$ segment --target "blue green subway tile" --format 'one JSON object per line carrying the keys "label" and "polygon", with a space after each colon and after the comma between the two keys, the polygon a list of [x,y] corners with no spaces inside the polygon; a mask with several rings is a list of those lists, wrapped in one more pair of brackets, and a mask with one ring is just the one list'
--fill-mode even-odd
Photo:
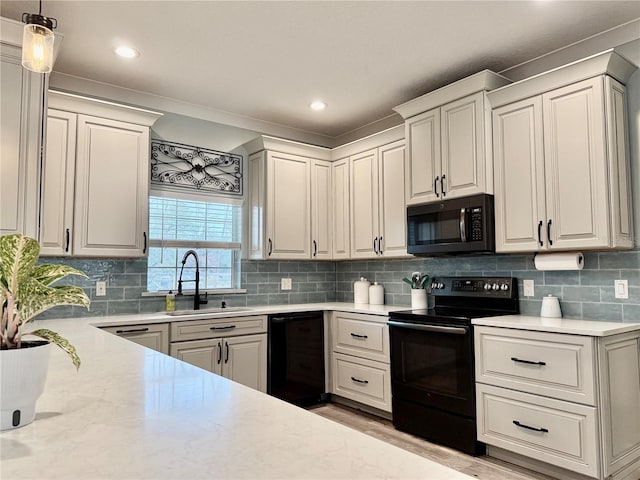
{"label": "blue green subway tile", "polygon": [[141,274],[113,274],[109,275],[108,284],[107,286],[121,286],[125,287],[130,286],[138,286],[143,285],[141,282]]}
{"label": "blue green subway tile", "polygon": [[279,264],[278,262],[268,261],[262,261],[258,263],[258,272],[275,272],[279,271]]}
{"label": "blue green subway tile", "polygon": [[390,305],[406,306],[410,306],[411,304],[411,296],[409,293],[408,295],[402,294],[394,294],[390,295]]}
{"label": "blue green subway tile", "polygon": [[232,307],[247,307],[247,295],[233,294],[235,295],[224,295],[221,299],[221,301],[225,301],[227,306]]}
{"label": "blue green subway tile", "polygon": [[600,287],[582,286],[562,286],[559,293],[555,287],[548,287],[554,289],[548,293],[554,294],[561,297],[562,300],[568,301],[591,302],[600,302]]}
{"label": "blue green subway tile", "polygon": [[640,251],[636,250],[637,251],[617,252],[603,252],[599,253],[599,269],[640,269]]}
{"label": "blue green subway tile", "polygon": [[318,283],[316,282],[300,282],[302,283],[298,283],[298,292],[314,292],[318,291]]}
{"label": "blue green subway tile", "polygon": [[299,264],[300,263],[291,261],[289,262],[279,262],[279,271],[284,273],[287,272],[298,272],[299,270]]}
{"label": "blue green subway tile", "polygon": [[626,279],[628,280],[629,286],[640,286],[640,269],[638,270],[628,270],[624,271],[624,275],[621,274],[621,278]]}
{"label": "blue green subway tile", "polygon": [[269,273],[265,272],[250,272],[246,274],[246,283],[252,283],[256,284],[265,283],[269,281]]}
{"label": "blue green subway tile", "polygon": [[[297,273],[292,273],[284,275],[282,278],[290,278],[292,279],[292,283],[296,283],[307,282],[309,273],[305,272],[299,272]],[[270,274],[269,279],[272,280],[274,274]]]}
{"label": "blue green subway tile", "polygon": [[614,280],[621,278],[620,270],[583,270],[578,272],[580,279],[580,284],[584,286],[610,286],[613,288],[614,284]]}
{"label": "blue green subway tile", "polygon": [[597,303],[585,302],[582,304],[583,312],[583,318],[591,320],[606,321],[622,321],[622,305],[610,303]]}
{"label": "blue green subway tile", "polygon": [[268,295],[264,294],[266,295],[248,295],[247,298],[247,306],[257,306],[268,305]]}
{"label": "blue green subway tile", "polygon": [[37,315],[34,319],[39,320],[51,319],[58,318],[73,318],[73,306],[57,306],[52,308]]}
{"label": "blue green subway tile", "polygon": [[349,261],[338,261],[335,266],[335,270],[338,272],[351,272],[352,270],[352,263]]}
{"label": "blue green subway tile", "polygon": [[262,284],[258,284],[258,294],[270,294],[277,293],[280,291],[280,287],[279,283],[266,283]]}
{"label": "blue green subway tile", "polygon": [[469,260],[469,271],[493,271],[497,270],[497,261],[495,256],[489,256],[485,257],[475,257]]}
{"label": "blue green subway tile", "polygon": [[515,271],[510,272],[512,276],[516,278],[519,285],[522,285],[523,280],[534,280],[534,285],[536,286],[544,284],[544,272],[540,271],[531,271],[527,270],[523,271]]}
{"label": "blue green subway tile", "polygon": [[108,301],[92,301],[88,309],[78,306],[73,306],[73,317],[99,317],[107,315],[107,311]]}
{"label": "blue green subway tile", "polygon": [[496,258],[496,270],[524,270],[527,268],[527,264],[526,257],[522,255],[497,255]]}
{"label": "blue green subway tile", "polygon": [[142,259],[130,260],[125,260],[125,273],[146,273],[148,263],[146,258]]}
{"label": "blue green subway tile", "polygon": [[244,272],[257,272],[258,270],[258,261],[248,260],[242,260],[241,263],[241,271]]}
{"label": "blue green subway tile", "polygon": [[582,273],[575,271],[543,271],[544,283],[546,285],[579,285],[581,282]]}
{"label": "blue green subway tile", "polygon": [[342,302],[348,302],[353,300],[352,296],[353,295],[346,292],[336,292],[335,299],[335,301]]}
{"label": "blue green subway tile", "polygon": [[524,258],[526,266],[526,270],[536,270],[534,261],[536,253],[532,253],[528,255],[523,256],[525,257]]}
{"label": "blue green subway tile", "polygon": [[142,297],[142,293],[146,292],[146,287],[126,287],[124,290],[124,298],[125,300],[134,299],[141,299]]}
{"label": "blue green subway tile", "polygon": [[323,282],[318,282],[316,283],[317,289],[318,291],[322,291],[327,292],[336,290],[335,289],[335,282],[331,281],[325,281]]}
{"label": "blue green subway tile", "polygon": [[298,293],[293,293],[289,294],[289,302],[293,304],[302,303],[308,303],[308,296],[309,294],[305,292],[296,292]]}
{"label": "blue green subway tile", "polygon": [[521,298],[519,302],[520,314],[527,315],[535,316],[539,316],[542,303],[541,300],[526,300]]}
{"label": "blue green subway tile", "polygon": [[483,271],[481,272],[481,276],[486,277],[512,277],[512,271],[508,270],[498,270],[494,271]]}
{"label": "blue green subway tile", "polygon": [[560,304],[563,317],[568,318],[581,319],[583,315],[582,310],[582,302],[577,302],[561,301]]}
{"label": "blue green subway tile", "polygon": [[351,282],[337,282],[336,287],[336,291],[349,292],[353,292],[353,283]]}
{"label": "blue green subway tile", "polygon": [[318,271],[318,264],[315,262],[300,262],[298,271],[301,272],[313,272]]}
{"label": "blue green subway tile", "polygon": [[619,303],[632,304],[640,304],[640,287],[628,287],[628,299],[615,298],[615,288],[613,285],[610,287],[600,287],[601,302]]}
{"label": "blue green subway tile", "polygon": [[96,296],[96,291],[94,288],[90,289],[90,294],[89,296],[91,300],[120,300],[124,299],[124,287],[113,287],[107,286],[105,293],[107,295],[101,296]]}
{"label": "blue green subway tile", "polygon": [[129,314],[135,314],[139,313],[140,304],[139,300],[122,300],[120,301],[108,301],[107,311],[108,315]]}
{"label": "blue green subway tile", "polygon": [[150,313],[161,312],[165,310],[165,301],[164,297],[145,297],[140,299],[139,304],[139,313]]}
{"label": "blue green subway tile", "polygon": [[599,254],[594,252],[595,253],[584,253],[584,265],[583,270],[596,270],[600,268],[599,258]]}
{"label": "blue green subway tile", "polygon": [[623,321],[628,322],[640,322],[640,304],[624,304],[623,307]]}
{"label": "blue green subway tile", "polygon": [[324,292],[311,292],[309,293],[308,294],[308,302],[311,303],[320,303],[328,301],[328,297],[326,293]]}
{"label": "blue green subway tile", "polygon": [[258,284],[243,284],[240,286],[246,290],[246,295],[257,294],[258,292]]}
{"label": "blue green subway tile", "polygon": [[402,284],[396,283],[383,283],[385,294],[400,294],[405,292],[405,290]]}
{"label": "blue green subway tile", "polygon": [[268,294],[268,304],[270,305],[287,304],[289,303],[289,294],[287,293],[270,293],[272,294]]}

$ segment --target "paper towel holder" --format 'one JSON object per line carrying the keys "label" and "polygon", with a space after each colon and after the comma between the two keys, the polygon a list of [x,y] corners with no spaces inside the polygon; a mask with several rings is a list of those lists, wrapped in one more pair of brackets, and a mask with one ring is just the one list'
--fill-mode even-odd
{"label": "paper towel holder", "polygon": [[[533,255],[532,261],[536,270],[563,270],[567,271],[574,270],[582,270],[584,267],[584,253],[576,251],[574,252],[535,252]],[[550,268],[541,268],[536,265],[536,257],[541,256],[541,258],[548,257],[561,257],[567,255],[575,255],[576,264],[557,267],[558,266],[553,266]]]}

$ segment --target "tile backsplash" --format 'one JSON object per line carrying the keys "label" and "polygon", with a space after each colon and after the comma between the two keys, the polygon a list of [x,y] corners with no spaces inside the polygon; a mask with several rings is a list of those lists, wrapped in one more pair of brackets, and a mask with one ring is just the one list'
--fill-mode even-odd
{"label": "tile backsplash", "polygon": [[[521,313],[539,315],[542,296],[550,294],[559,296],[564,317],[620,321],[640,321],[640,249],[622,252],[585,253],[585,268],[581,271],[536,271],[533,262],[533,255],[483,255],[340,262],[268,261],[242,261],[241,287],[246,290],[246,294],[209,295],[209,306],[218,306],[223,299],[230,306],[244,306],[335,301],[353,302],[353,283],[362,276],[382,284],[385,289],[385,303],[410,306],[410,289],[401,279],[415,271],[436,275],[513,276],[518,279]],[[89,278],[69,277],[70,282],[85,288],[92,301],[90,312],[78,307],[57,307],[43,314],[39,318],[55,318],[71,316],[97,316],[164,311],[164,297],[141,297],[142,292],[146,291],[146,260],[46,258],[47,263],[64,263],[86,272]],[[627,279],[629,283],[629,299],[616,299],[614,293],[614,279]],[[523,279],[535,280],[535,297],[523,297],[522,284]],[[107,296],[95,297],[95,281],[107,281]],[[191,309],[192,296],[177,299],[177,309]],[[280,291],[280,279],[285,277],[292,278],[292,291]]]}

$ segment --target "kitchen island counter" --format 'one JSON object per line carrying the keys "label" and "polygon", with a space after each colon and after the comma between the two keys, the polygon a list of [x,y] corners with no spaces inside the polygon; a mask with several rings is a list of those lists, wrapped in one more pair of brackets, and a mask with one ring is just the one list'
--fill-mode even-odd
{"label": "kitchen island counter", "polygon": [[0,433],[0,477],[9,479],[136,479],[141,478],[164,479],[193,478],[253,479],[264,478],[293,479],[311,478],[352,479],[471,479],[468,476],[219,376],[102,331],[90,325],[97,319],[61,319],[33,322],[32,328],[47,327],[59,332],[75,345],[82,359],[82,365],[77,374],[67,355],[53,346],[46,388],[36,407],[36,419],[31,425]]}

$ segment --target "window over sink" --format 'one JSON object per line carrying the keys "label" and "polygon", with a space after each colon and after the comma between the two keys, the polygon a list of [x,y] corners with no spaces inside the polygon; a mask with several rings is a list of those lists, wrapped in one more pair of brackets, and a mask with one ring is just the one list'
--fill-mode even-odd
{"label": "window over sink", "polygon": [[[241,238],[242,213],[240,205],[232,201],[226,202],[224,198],[211,197],[211,201],[206,201],[200,196],[197,200],[184,195],[166,192],[154,192],[149,198],[149,247],[147,277],[147,291],[152,292],[176,290],[183,256],[188,249],[196,250],[199,258],[201,291],[237,289],[240,285]],[[184,268],[183,279],[195,279],[195,263],[189,258]]]}

